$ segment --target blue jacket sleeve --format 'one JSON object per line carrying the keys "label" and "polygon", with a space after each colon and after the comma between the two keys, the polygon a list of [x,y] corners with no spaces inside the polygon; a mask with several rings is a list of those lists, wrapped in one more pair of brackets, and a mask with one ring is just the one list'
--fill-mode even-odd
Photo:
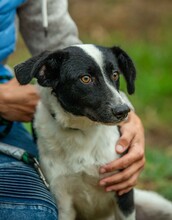
{"label": "blue jacket sleeve", "polygon": [[15,25],[15,20],[16,10],[20,5],[26,1],[27,0],[1,0],[0,3],[0,62],[1,62],[9,56],[15,49],[16,40]]}

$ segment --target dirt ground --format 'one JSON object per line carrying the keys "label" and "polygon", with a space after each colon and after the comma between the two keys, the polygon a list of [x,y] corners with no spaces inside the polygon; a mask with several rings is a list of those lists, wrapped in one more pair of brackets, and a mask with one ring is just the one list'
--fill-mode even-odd
{"label": "dirt ground", "polygon": [[164,1],[156,0],[93,0],[69,0],[69,8],[71,14],[78,26],[81,34],[85,33],[94,39],[98,39],[106,37],[109,33],[114,32],[119,32],[124,34],[128,38],[142,38],[154,41],[160,41],[163,37],[163,30],[171,29],[172,17],[172,0],[162,0]]}

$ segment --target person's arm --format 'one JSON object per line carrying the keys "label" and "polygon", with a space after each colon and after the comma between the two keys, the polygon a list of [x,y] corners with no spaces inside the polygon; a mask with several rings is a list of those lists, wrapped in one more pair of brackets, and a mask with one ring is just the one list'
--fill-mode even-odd
{"label": "person's arm", "polygon": [[0,84],[0,116],[10,121],[16,121],[27,122],[32,120],[39,97],[36,89],[35,86],[31,85],[22,86],[20,85],[19,84],[15,78],[4,84]]}
{"label": "person's arm", "polygon": [[38,54],[43,51],[48,50],[54,50],[61,49],[68,46],[81,43],[78,37],[78,31],[76,26],[68,12],[68,0],[51,0],[47,1],[48,26],[48,33],[47,37],[45,37],[43,28],[42,19],[41,5],[41,1],[29,0],[23,6],[18,9],[19,23],[20,30],[24,39],[24,40],[32,55]]}
{"label": "person's arm", "polygon": [[[48,0],[48,18],[49,22],[48,33],[48,37],[45,38],[42,23],[41,1],[27,0],[27,2],[17,9],[17,13],[18,11],[20,29],[26,44],[30,51],[32,55],[37,54],[45,50],[53,50],[61,48],[68,46],[72,44],[76,44],[80,43],[76,26],[70,17],[67,10],[67,0]],[[11,121],[20,121],[24,122],[32,120],[39,97],[35,86],[31,85],[20,86],[16,79],[14,78],[7,83],[0,86],[0,116]]]}
{"label": "person's arm", "polygon": [[109,173],[115,170],[122,170],[120,169],[124,170],[116,174],[103,179],[100,181],[100,185],[105,186],[106,191],[117,191],[119,195],[121,195],[129,191],[136,185],[138,177],[143,168],[145,163],[144,148],[145,147],[144,142],[144,131],[142,123],[138,116],[132,111],[129,114],[128,120],[122,123],[120,127],[121,135],[121,136],[114,150],[116,149],[117,153],[122,153],[126,151],[128,148],[128,153],[126,154],[122,157],[100,168],[100,173]]}

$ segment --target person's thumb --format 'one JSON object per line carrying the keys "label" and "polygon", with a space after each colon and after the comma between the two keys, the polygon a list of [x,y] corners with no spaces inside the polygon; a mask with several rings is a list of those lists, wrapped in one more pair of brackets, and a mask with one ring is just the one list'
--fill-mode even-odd
{"label": "person's thumb", "polygon": [[115,149],[118,154],[122,154],[123,153],[128,149],[129,145],[129,141],[127,140],[128,139],[121,136],[116,144]]}

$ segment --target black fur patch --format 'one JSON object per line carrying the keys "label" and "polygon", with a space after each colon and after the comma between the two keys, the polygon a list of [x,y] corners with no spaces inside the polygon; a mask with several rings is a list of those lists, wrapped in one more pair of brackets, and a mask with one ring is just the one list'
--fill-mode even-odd
{"label": "black fur patch", "polygon": [[133,192],[134,194],[133,190],[130,191],[120,196],[117,195],[116,198],[117,196],[117,202],[119,206],[120,209],[125,216],[127,216],[131,214],[134,210],[134,197]]}

